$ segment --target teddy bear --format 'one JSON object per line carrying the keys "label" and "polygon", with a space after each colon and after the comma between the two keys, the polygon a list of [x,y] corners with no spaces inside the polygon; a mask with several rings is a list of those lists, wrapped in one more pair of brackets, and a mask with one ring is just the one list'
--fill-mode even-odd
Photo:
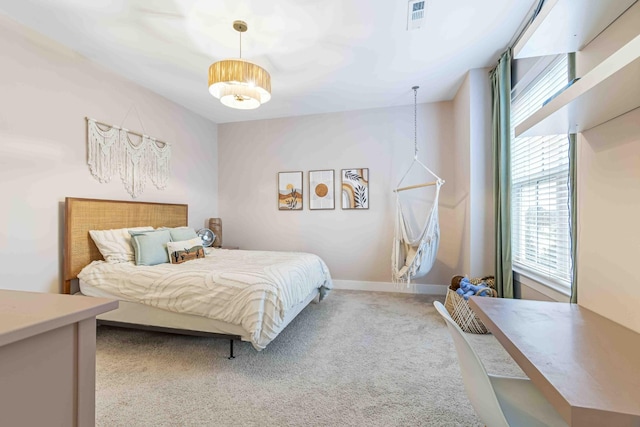
{"label": "teddy bear", "polygon": [[461,296],[466,300],[473,295],[481,296],[485,296],[489,295],[489,287],[483,284],[479,285],[473,285],[466,276],[460,280],[459,287],[456,291]]}

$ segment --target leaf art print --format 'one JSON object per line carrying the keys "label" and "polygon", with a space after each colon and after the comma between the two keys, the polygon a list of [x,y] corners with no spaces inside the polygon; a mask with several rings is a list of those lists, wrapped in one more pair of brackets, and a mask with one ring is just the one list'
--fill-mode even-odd
{"label": "leaf art print", "polygon": [[302,180],[303,172],[280,172],[278,175],[278,210],[302,210],[303,208]]}
{"label": "leaf art print", "polygon": [[342,169],[342,187],[341,191],[342,197],[342,209],[369,209],[369,172],[368,168],[363,168],[361,169]]}

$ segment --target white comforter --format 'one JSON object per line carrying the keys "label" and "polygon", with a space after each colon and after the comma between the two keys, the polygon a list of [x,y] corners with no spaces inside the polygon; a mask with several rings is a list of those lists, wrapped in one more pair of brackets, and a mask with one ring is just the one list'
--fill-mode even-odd
{"label": "white comforter", "polygon": [[283,320],[288,309],[301,302],[315,289],[320,288],[321,299],[332,286],[330,274],[326,265],[318,256],[306,253],[229,250],[213,249],[202,259],[189,261],[181,264],[164,264],[153,266],[137,266],[132,262],[111,264],[103,261],[94,261],[77,275],[81,280],[81,290],[83,294],[93,296],[104,295],[98,291],[106,292],[120,299],[144,304],[175,312],[193,314],[240,325],[251,334],[251,342],[257,350],[263,349],[280,331]]}

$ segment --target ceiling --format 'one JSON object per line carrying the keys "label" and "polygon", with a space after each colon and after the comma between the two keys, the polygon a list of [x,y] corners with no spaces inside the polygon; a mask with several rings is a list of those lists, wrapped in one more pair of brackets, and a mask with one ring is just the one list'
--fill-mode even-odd
{"label": "ceiling", "polygon": [[[426,0],[426,19],[422,29],[407,31],[408,0],[81,0],[0,0],[0,12],[67,46],[107,68],[217,123],[232,122],[413,104],[412,86],[419,85],[418,103],[452,100],[468,69],[493,66],[527,16],[535,0]],[[232,27],[233,20],[246,20],[250,29],[242,36],[242,57],[268,69],[272,78],[272,100],[255,110],[234,110],[224,106],[207,92],[208,65],[218,60],[239,57],[239,35]]]}

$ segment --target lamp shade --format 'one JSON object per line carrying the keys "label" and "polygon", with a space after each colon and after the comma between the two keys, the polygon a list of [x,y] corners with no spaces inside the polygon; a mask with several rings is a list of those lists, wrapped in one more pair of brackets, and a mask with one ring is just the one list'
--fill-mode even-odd
{"label": "lamp shade", "polygon": [[232,108],[243,109],[251,109],[258,108],[260,105],[269,101],[271,97],[271,83],[269,73],[261,67],[251,62],[240,59],[229,59],[213,63],[209,68],[209,93],[220,100],[223,104]]}

